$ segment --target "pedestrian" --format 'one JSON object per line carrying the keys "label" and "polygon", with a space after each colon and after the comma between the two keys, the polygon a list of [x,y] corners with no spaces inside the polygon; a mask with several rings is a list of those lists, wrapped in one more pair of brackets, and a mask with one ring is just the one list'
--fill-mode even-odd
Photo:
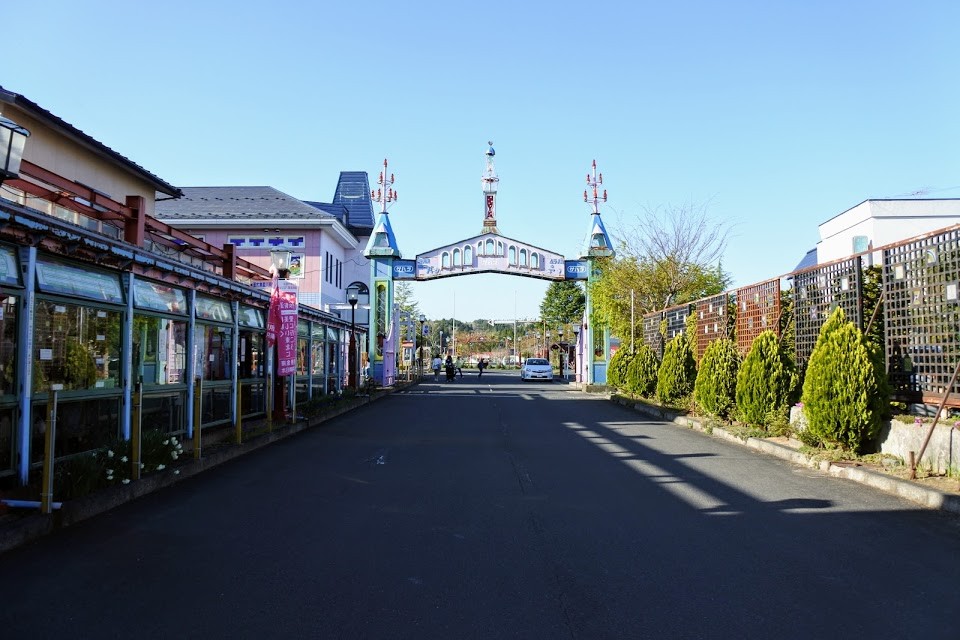
{"label": "pedestrian", "polygon": [[439,354],[436,354],[432,361],[432,369],[434,373],[434,381],[439,381],[439,377],[442,364]]}
{"label": "pedestrian", "polygon": [[455,366],[453,361],[452,356],[448,355],[445,362],[446,377],[448,382],[454,380],[455,370]]}
{"label": "pedestrian", "polygon": [[486,366],[486,364],[483,358],[481,358],[478,363],[478,378],[483,376],[482,375],[483,371]]}

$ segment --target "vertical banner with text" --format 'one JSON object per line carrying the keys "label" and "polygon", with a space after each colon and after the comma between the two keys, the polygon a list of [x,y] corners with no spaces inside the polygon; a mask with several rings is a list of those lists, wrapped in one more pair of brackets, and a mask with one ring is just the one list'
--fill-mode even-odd
{"label": "vertical banner with text", "polygon": [[269,346],[276,341],[278,353],[276,375],[281,377],[294,374],[296,370],[297,355],[298,289],[297,285],[294,281],[286,280],[276,280],[273,291],[268,316],[267,341]]}

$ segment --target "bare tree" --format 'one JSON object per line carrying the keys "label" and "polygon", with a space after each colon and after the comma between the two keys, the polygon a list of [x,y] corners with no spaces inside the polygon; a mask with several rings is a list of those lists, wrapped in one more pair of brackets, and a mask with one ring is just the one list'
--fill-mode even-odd
{"label": "bare tree", "polygon": [[720,267],[720,261],[726,248],[730,230],[728,226],[713,219],[708,214],[708,204],[696,205],[692,204],[649,208],[633,221],[624,222],[622,215],[617,235],[620,240],[619,252],[622,257],[634,260],[652,281],[644,293],[653,294],[657,299],[643,306],[666,308],[688,293],[692,293],[701,288],[704,274],[711,274],[725,285],[729,280]]}

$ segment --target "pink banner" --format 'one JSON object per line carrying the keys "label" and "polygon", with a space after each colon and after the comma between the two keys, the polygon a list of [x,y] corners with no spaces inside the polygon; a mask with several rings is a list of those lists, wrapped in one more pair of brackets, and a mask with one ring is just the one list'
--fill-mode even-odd
{"label": "pink banner", "polygon": [[295,373],[297,361],[297,340],[298,302],[297,297],[298,289],[296,283],[289,280],[277,280],[271,298],[271,302],[268,316],[267,339],[268,346],[275,342],[277,346],[278,357],[276,371],[277,376],[287,376]]}

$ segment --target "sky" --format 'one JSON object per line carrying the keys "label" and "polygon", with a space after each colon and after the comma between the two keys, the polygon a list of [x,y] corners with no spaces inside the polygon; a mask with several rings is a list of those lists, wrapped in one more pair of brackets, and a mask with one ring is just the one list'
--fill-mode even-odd
{"label": "sky", "polygon": [[[703,206],[712,220],[731,230],[722,264],[738,287],[789,273],[818,240],[818,225],[867,199],[902,197],[960,198],[960,39],[960,3],[953,1],[780,0],[573,2],[296,2],[246,3],[195,0],[158,3],[37,1],[6,6],[1,86],[23,95],[176,186],[270,186],[302,200],[331,201],[340,171],[367,171],[374,183],[386,157],[400,198],[388,211],[403,258],[481,233],[483,215],[481,179],[488,140],[495,146],[499,186],[497,220],[500,233],[575,259],[590,225],[590,207],[582,201],[586,175],[595,159],[609,196],[600,213],[611,236],[652,210]],[[488,273],[413,284],[414,297],[428,318],[512,320],[537,317],[547,281]]]}

